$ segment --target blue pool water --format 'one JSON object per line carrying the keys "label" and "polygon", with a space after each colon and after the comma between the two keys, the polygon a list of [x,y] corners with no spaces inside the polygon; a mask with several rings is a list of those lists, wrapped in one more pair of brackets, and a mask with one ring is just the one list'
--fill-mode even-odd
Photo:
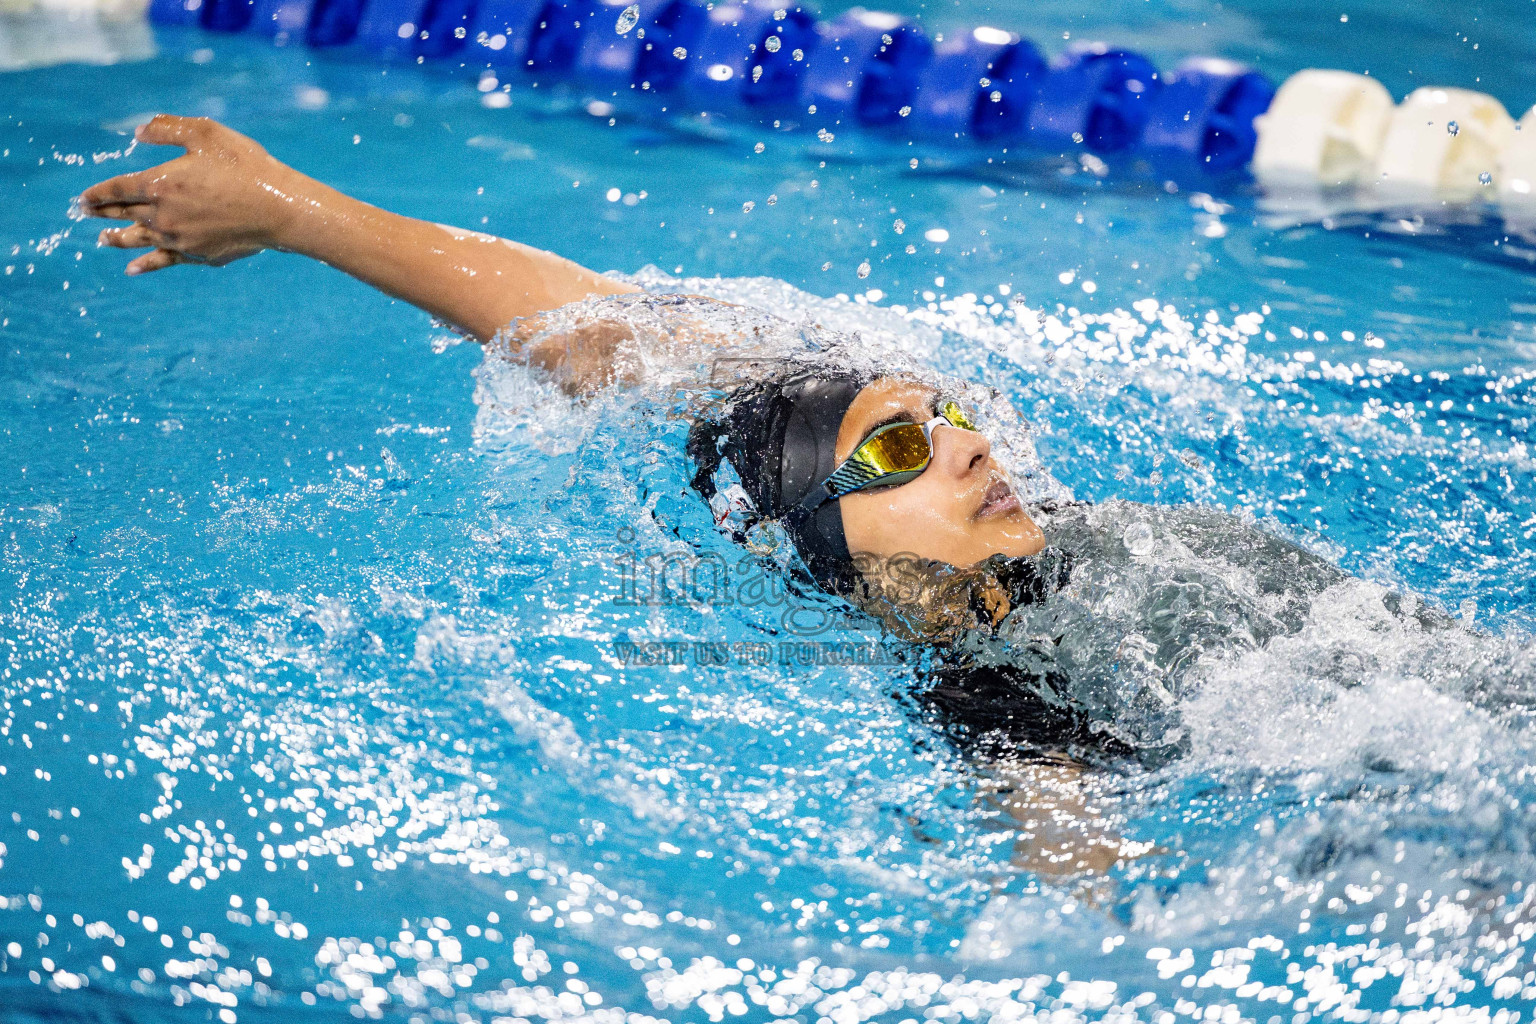
{"label": "blue pool water", "polygon": [[[1536,291],[1530,265],[1485,221],[1426,239],[1372,224],[1274,223],[1251,192],[1207,194],[847,139],[637,122],[564,96],[478,88],[474,76],[267,47],[239,39],[162,32],[159,58],[123,67],[57,68],[0,77],[0,178],[6,183],[0,374],[0,1019],[154,1020],[868,1020],[1528,1020],[1536,1001],[1536,737],[1536,452]],[[381,205],[558,249],[579,261],[817,321],[870,347],[995,386],[1023,414],[1046,470],[1081,499],[1213,505],[1302,545],[1360,578],[1326,590],[1299,631],[1258,651],[1217,654],[1178,700],[1182,755],[1085,784],[1109,829],[1143,852],[1102,878],[1060,879],[1017,845],[989,772],[960,755],[915,702],[909,668],[797,664],[777,606],[636,604],[627,567],[653,553],[734,552],[687,490],[681,427],[655,391],[572,406],[545,384],[333,272],[270,253],[223,270],[186,268],[131,281],[68,204],[91,181],[159,159],[127,146],[127,127],[156,109],[219,116],[303,169]],[[1253,60],[1277,76],[1311,64],[1372,71],[1399,95],[1428,82],[1485,87],[1518,113],[1536,99],[1530,3],[1311,5],[1185,1],[989,8],[967,2],[918,12],[931,30],[990,20],[1035,36],[1134,40],[1164,64],[1195,50]],[[730,663],[625,664],[626,644],[702,641]],[[1382,610],[1389,590],[1465,625],[1430,633]],[[1155,530],[1142,564],[1184,572],[1192,556]]]}

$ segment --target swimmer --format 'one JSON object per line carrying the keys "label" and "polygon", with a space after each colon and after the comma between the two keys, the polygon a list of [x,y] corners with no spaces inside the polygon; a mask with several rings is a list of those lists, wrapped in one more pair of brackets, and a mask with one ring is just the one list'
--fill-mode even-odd
{"label": "swimmer", "polygon": [[[524,244],[396,215],[353,199],[275,160],[258,143],[210,119],[158,115],[136,131],[140,142],[184,147],[185,155],[145,171],[114,177],[88,188],[79,199],[85,213],[130,222],[100,233],[102,246],[149,250],[130,261],[125,272],[134,276],[188,263],[221,266],[268,249],[310,256],[405,301],[485,343],[501,334],[514,350],[576,392],[593,391],[624,376],[616,357],[627,335],[604,321],[573,331],[540,334],[541,316],[580,300],[637,293],[641,290]],[[907,554],[948,566],[969,567],[993,557],[1033,556],[1045,547],[1045,535],[1020,502],[984,434],[973,428],[961,406],[908,377],[860,374],[828,366],[757,384],[733,402],[733,432],[716,436],[764,516],[783,517],[814,578],[828,590],[845,593],[857,582],[855,566]],[[700,438],[691,454],[718,462]]]}
{"label": "swimmer", "polygon": [[[732,528],[739,538],[768,522],[792,540],[807,582],[872,614],[899,637],[922,642],[927,707],[999,771],[998,802],[1021,834],[1018,862],[1047,874],[1104,871],[1125,853],[1095,812],[1080,765],[1108,747],[1144,758],[1179,747],[1175,708],[1182,684],[1215,652],[1252,650],[1300,628],[1315,595],[1344,578],[1338,568],[1213,509],[1026,501],[963,399],[911,372],[804,360],[729,381],[724,399],[698,413],[687,447],[696,491],[725,512],[746,510]],[[79,197],[85,213],[128,222],[101,232],[100,245],[145,251],[126,265],[131,276],[191,263],[221,266],[268,249],[303,255],[335,267],[541,369],[574,395],[639,381],[646,366],[628,350],[645,323],[666,319],[671,341],[750,350],[753,335],[786,327],[770,315],[740,314],[740,332],[721,331],[737,308],[698,297],[656,296],[528,245],[399,216],[349,197],[277,161],[256,142],[212,120],[159,115],[136,131],[140,142],[184,147],[185,154],[151,169],[104,180]],[[1128,550],[1134,531],[1165,539],[1187,557],[1152,564]],[[1220,562],[1232,571],[1213,576],[1200,560]]]}

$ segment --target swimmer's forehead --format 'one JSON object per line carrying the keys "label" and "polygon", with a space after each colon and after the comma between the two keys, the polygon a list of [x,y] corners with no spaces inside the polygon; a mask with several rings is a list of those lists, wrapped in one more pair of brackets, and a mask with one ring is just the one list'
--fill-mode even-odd
{"label": "swimmer's forehead", "polygon": [[846,411],[839,429],[836,447],[836,458],[842,462],[880,424],[895,418],[906,418],[918,423],[933,416],[934,402],[941,394],[949,394],[936,385],[906,377],[886,376],[878,378],[862,389]]}

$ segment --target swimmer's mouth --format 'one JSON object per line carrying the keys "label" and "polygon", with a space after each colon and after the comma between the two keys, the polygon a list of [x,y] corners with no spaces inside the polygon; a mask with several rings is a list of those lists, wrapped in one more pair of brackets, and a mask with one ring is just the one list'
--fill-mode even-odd
{"label": "swimmer's mouth", "polygon": [[976,519],[987,519],[1010,514],[1021,510],[1021,505],[1011,486],[1006,480],[996,479],[984,494],[982,503],[972,517]]}

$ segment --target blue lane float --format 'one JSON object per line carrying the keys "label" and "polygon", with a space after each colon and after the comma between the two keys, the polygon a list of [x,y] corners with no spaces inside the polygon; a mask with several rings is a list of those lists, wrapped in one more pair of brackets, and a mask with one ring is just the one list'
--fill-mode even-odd
{"label": "blue lane float", "polygon": [[150,0],[147,10],[147,16],[152,23],[167,26],[194,26],[199,24],[200,16],[201,0]]}
{"label": "blue lane float", "polygon": [[671,0],[663,4],[646,28],[647,36],[637,52],[634,77],[641,89],[665,93],[673,91],[686,73],[686,64],[673,54],[680,48],[686,55],[699,38],[708,19],[708,12],[703,5],[686,0]]}
{"label": "blue lane float", "polygon": [[250,4],[251,14],[247,30],[284,42],[291,38],[301,38],[306,29],[312,14],[313,0],[253,0]]}
{"label": "blue lane float", "polygon": [[1258,140],[1254,121],[1268,109],[1277,90],[1268,79],[1245,65],[1214,58],[1195,58],[1181,65],[1165,79],[1164,86],[1153,99],[1142,137],[1142,151],[1161,168],[1173,173],[1227,174],[1248,165]]}
{"label": "blue lane float", "polygon": [[930,59],[933,47],[921,30],[902,17],[857,9],[817,28],[817,41],[804,76],[804,101],[816,107],[818,116],[836,121],[854,120],[869,127],[887,125],[910,113],[919,75]]}
{"label": "blue lane float", "polygon": [[982,27],[939,43],[917,81],[909,124],[913,134],[938,140],[967,139],[986,141],[998,138],[1012,139],[1022,134],[1027,114],[1045,73],[1046,64],[1036,47],[1012,33],[989,27]]}
{"label": "blue lane float", "polygon": [[1138,53],[1099,44],[1075,47],[1049,64],[1032,44],[1007,30],[985,27],[934,41],[901,15],[855,9],[821,25],[802,7],[766,0],[286,0],[150,0],[149,17],[156,23],[301,39],[317,49],[350,46],[387,59],[450,60],[519,72],[538,82],[566,80],[599,94],[653,93],[684,109],[815,124],[853,123],[924,139],[1136,156],[1169,175],[1224,175],[1246,166],[1256,149],[1255,120],[1270,106],[1275,86],[1251,68],[1212,58],[1190,59],[1166,77]]}
{"label": "blue lane float", "polygon": [[1027,124],[1030,145],[1045,149],[1075,150],[1083,148],[1102,155],[1124,152],[1136,146],[1151,112],[1151,98],[1161,86],[1156,69],[1146,58],[1133,52],[1094,44],[1069,50],[1051,66],[1030,109]]}
{"label": "blue lane float", "polygon": [[308,45],[317,48],[326,48],[347,45],[356,38],[358,24],[362,16],[363,0],[316,0],[306,31],[305,40]]}
{"label": "blue lane float", "polygon": [[709,111],[730,111],[744,105],[787,113],[798,102],[806,61],[817,45],[815,20],[800,7],[781,7],[764,0],[719,4],[709,10],[691,46],[681,44],[661,56],[662,61],[672,58],[682,65],[682,71],[672,87],[692,108]]}
{"label": "blue lane float", "polygon": [[644,0],[635,4],[628,0],[602,0],[592,10],[589,26],[578,48],[573,70],[574,76],[592,89],[613,91],[638,87],[636,76],[645,47],[656,43],[656,18],[670,0]]}
{"label": "blue lane float", "polygon": [[311,17],[313,0],[151,0],[149,11],[150,21],[164,25],[198,26],[207,30],[221,32],[249,32],[286,41],[291,35],[305,32]]}
{"label": "blue lane float", "polygon": [[475,59],[485,61],[489,67],[526,69],[529,45],[535,32],[539,14],[545,5],[544,0],[480,0],[471,17],[470,52]]}
{"label": "blue lane float", "polygon": [[545,3],[539,11],[528,41],[525,64],[529,72],[557,77],[567,75],[573,67],[584,36],[593,27],[594,13],[587,4],[577,2],[561,3]]}
{"label": "blue lane float", "polygon": [[234,0],[234,2],[219,2],[219,0],[203,0],[200,12],[199,22],[202,27],[211,31],[238,32],[254,27],[254,3],[249,0]]}
{"label": "blue lane float", "polygon": [[412,51],[414,55],[432,59],[444,59],[458,55],[466,48],[476,11],[476,0],[428,0],[422,14],[418,33]]}
{"label": "blue lane float", "polygon": [[430,39],[431,33],[424,28],[429,14],[427,0],[366,0],[359,16],[353,40],[365,50],[388,59],[403,59],[416,56],[416,48],[425,33]]}

